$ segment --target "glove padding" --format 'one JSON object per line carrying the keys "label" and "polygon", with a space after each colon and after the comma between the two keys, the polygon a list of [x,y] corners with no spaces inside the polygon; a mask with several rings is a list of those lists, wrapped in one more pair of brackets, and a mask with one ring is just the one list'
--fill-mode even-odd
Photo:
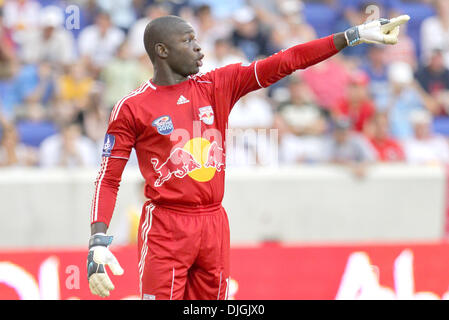
{"label": "glove padding", "polygon": [[112,236],[96,234],[91,237],[87,262],[87,267],[89,287],[92,294],[98,295],[102,297],[106,297],[110,295],[110,291],[114,289],[114,287],[106,271],[105,265],[108,265],[111,271],[115,275],[122,275],[124,272],[117,260],[108,247],[112,240]]}
{"label": "glove padding", "polygon": [[354,46],[361,43],[382,44],[396,44],[398,41],[400,26],[410,20],[410,16],[406,15],[402,15],[391,19],[379,19],[368,23],[353,27],[345,31],[345,37],[349,46]]}

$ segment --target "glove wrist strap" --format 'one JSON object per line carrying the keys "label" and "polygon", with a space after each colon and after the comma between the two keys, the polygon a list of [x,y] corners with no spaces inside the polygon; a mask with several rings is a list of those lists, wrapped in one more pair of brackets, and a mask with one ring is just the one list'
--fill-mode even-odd
{"label": "glove wrist strap", "polygon": [[346,30],[344,34],[347,41],[347,43],[349,46],[353,46],[358,45],[361,41],[360,34],[359,30],[357,26],[356,26]]}
{"label": "glove wrist strap", "polygon": [[114,236],[108,236],[104,234],[95,234],[91,236],[89,242],[89,249],[95,246],[102,246],[107,247],[112,243],[113,237]]}

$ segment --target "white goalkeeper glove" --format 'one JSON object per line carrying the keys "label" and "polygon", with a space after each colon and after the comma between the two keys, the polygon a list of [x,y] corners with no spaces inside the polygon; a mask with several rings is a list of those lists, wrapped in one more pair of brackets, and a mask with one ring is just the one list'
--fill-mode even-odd
{"label": "white goalkeeper glove", "polygon": [[124,271],[113,254],[108,248],[112,241],[113,237],[100,233],[92,235],[89,242],[89,250],[87,262],[87,269],[89,286],[91,293],[103,297],[109,296],[110,292],[114,287],[106,271],[105,265],[108,265],[111,271],[115,275],[122,275]]}
{"label": "white goalkeeper glove", "polygon": [[396,44],[398,41],[400,26],[410,20],[410,16],[406,15],[402,15],[391,19],[379,19],[368,23],[353,27],[345,31],[345,37],[349,46],[354,46],[362,43],[381,44]]}

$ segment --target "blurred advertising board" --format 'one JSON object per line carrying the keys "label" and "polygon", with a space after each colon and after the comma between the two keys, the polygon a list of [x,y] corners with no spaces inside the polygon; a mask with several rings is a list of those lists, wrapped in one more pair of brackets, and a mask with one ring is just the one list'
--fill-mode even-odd
{"label": "blurred advertising board", "polygon": [[[449,299],[449,243],[405,244],[328,245],[286,246],[275,244],[266,244],[250,247],[234,247],[231,251],[231,278],[229,291],[230,299],[254,300],[351,299]],[[86,277],[86,261],[87,251],[83,249],[59,249],[48,250],[0,251],[0,300],[9,299],[96,299],[90,294]],[[137,266],[137,250],[135,246],[111,248],[125,270],[125,275],[118,277],[112,276],[116,288],[108,299],[138,299],[139,285]]]}

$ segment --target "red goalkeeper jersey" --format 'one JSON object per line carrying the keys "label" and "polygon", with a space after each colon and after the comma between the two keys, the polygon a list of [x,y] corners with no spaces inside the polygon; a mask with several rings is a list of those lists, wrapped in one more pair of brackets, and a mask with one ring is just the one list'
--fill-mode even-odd
{"label": "red goalkeeper jersey", "polygon": [[254,62],[248,65],[234,64],[219,68],[205,74],[198,74],[181,83],[168,86],[157,86],[150,80],[118,102],[112,111],[105,139],[101,168],[95,184],[96,188],[91,211],[91,223],[102,222],[109,224],[114,208],[122,173],[132,149],[135,148],[140,170],[146,182],[145,196],[157,204],[186,211],[193,210],[197,212],[220,206],[224,192],[225,170],[225,141],[228,116],[234,104],[243,96],[249,92],[272,84],[296,70],[304,68],[328,58],[338,52],[333,41],[333,35],[287,49],[265,59]]}

